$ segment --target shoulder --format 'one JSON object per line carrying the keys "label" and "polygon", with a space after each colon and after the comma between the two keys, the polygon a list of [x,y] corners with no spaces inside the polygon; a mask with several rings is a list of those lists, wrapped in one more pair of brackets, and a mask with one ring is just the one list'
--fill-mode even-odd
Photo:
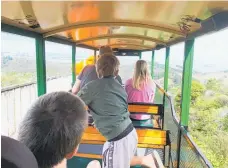
{"label": "shoulder", "polygon": [[122,86],[122,80],[120,76],[118,75],[117,74],[116,79]]}
{"label": "shoulder", "polygon": [[83,71],[94,70],[95,69],[95,65],[86,65],[83,69]]}
{"label": "shoulder", "polygon": [[99,79],[95,79],[97,80],[93,80],[87,83],[86,86],[89,87],[93,87],[93,88],[100,84],[101,80]]}
{"label": "shoulder", "polygon": [[132,85],[132,78],[128,79],[125,83],[125,85]]}
{"label": "shoulder", "polygon": [[150,80],[148,83],[147,87],[152,88],[150,89],[155,89],[156,87],[156,82],[155,84],[154,80]]}
{"label": "shoulder", "polygon": [[84,76],[87,76],[85,75],[91,72],[91,71],[95,71],[95,65],[88,65],[84,67],[78,77],[78,79],[82,80],[83,78],[84,80]]}

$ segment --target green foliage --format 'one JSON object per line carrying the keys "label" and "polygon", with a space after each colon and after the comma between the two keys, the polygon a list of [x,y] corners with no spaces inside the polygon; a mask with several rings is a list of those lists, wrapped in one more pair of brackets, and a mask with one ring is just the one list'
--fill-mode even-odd
{"label": "green foliage", "polygon": [[205,135],[198,132],[197,133],[198,135],[194,135],[197,134],[193,132],[190,133],[193,135],[194,142],[195,141],[201,150],[206,156],[208,160],[212,163],[215,168],[227,168],[228,162],[228,146],[225,144],[228,144],[228,135],[218,131],[216,134],[212,135]]}
{"label": "green foliage", "polygon": [[[196,101],[198,97],[202,96],[205,91],[205,88],[200,82],[196,81],[192,81],[191,92],[191,102],[193,105]],[[181,91],[180,88],[177,92],[176,96],[175,97],[176,106],[179,107],[180,107],[181,101]]]}
{"label": "green foliage", "polygon": [[222,127],[224,131],[228,132],[228,114],[223,118],[222,123]]}
{"label": "green foliage", "polygon": [[205,88],[200,82],[196,81],[192,81],[191,92],[191,103],[194,104],[199,96],[202,96],[205,91]]}
{"label": "green foliage", "polygon": [[[210,80],[207,84],[206,89],[210,90],[214,90],[213,96],[208,96],[210,97],[204,95],[205,89],[200,83],[200,85],[195,83],[193,87],[192,91],[195,96],[192,95],[192,103],[190,111],[190,117],[189,128],[192,135],[195,141],[206,156],[211,162],[215,168],[223,168],[228,167],[228,117],[222,118],[220,117],[221,109],[228,105],[228,96],[224,95],[220,93],[218,88],[219,82],[213,79],[214,80]],[[193,98],[195,98],[195,101],[193,101]]]}
{"label": "green foliage", "polygon": [[207,99],[203,97],[199,97],[193,107],[198,109],[199,110],[204,110],[217,109],[221,107],[222,107],[218,101],[214,101],[218,99],[215,98],[211,99]]}
{"label": "green foliage", "polygon": [[224,95],[221,95],[217,96],[214,100],[217,105],[218,103],[219,109],[221,107],[228,106],[228,96]]}
{"label": "green foliage", "polygon": [[181,94],[181,90],[179,90],[178,89],[177,94],[175,98],[175,103],[177,107],[180,107],[181,103],[181,96],[182,98]]}
{"label": "green foliage", "polygon": [[[228,166],[228,113],[225,117],[221,117],[221,111],[225,111],[228,106],[228,96],[225,91],[222,92],[220,88],[224,88],[220,84],[220,82],[214,79],[212,79],[207,82],[206,87],[197,81],[192,81],[191,92],[191,103],[189,127],[190,133],[194,140],[201,150],[212,164],[216,168],[227,168]],[[178,114],[180,112],[181,96],[181,88],[173,88],[172,91],[175,96],[175,109]],[[205,94],[206,92],[210,95]]]}
{"label": "green foliage", "polygon": [[195,131],[200,132],[205,135],[213,135],[217,130],[219,125],[218,112],[216,109],[202,110],[191,109],[190,114],[190,130],[194,132]]}
{"label": "green foliage", "polygon": [[212,78],[208,80],[206,84],[206,88],[209,90],[219,91],[221,88],[221,83],[217,80],[214,78]]}
{"label": "green foliage", "polygon": [[18,85],[22,84],[36,81],[36,74],[31,72],[20,72],[22,73],[18,72],[9,72],[7,73],[2,73],[1,79],[1,83],[2,87],[5,87],[14,85]]}

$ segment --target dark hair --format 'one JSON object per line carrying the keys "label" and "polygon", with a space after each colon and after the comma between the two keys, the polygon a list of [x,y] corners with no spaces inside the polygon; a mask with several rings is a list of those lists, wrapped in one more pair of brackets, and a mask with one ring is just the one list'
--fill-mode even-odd
{"label": "dark hair", "polygon": [[19,140],[22,142],[32,151],[36,158],[40,168],[49,168],[54,166],[61,162],[66,156],[68,154],[74,151],[80,142],[82,135],[84,130],[87,125],[88,119],[87,112],[84,104],[80,98],[70,93],[61,91],[62,92],[55,92],[44,95],[38,98],[36,101],[28,111],[23,121],[19,131]]}
{"label": "dark hair", "polygon": [[104,54],[103,56],[98,59],[96,66],[97,72],[99,77],[109,76],[113,75],[111,76],[116,76],[118,75],[119,65],[120,64],[118,58],[115,56],[111,54]]}

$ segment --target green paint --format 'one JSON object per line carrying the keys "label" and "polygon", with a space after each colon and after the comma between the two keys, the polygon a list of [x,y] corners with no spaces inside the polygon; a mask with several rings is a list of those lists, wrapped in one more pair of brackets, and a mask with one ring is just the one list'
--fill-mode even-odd
{"label": "green paint", "polygon": [[155,51],[153,49],[152,54],[151,67],[151,76],[153,80],[154,77],[154,63],[155,55]]}
{"label": "green paint", "polygon": [[168,81],[169,67],[169,59],[170,51],[170,47],[166,47],[166,51],[165,64],[164,80],[164,90],[167,91],[168,91]]}
{"label": "green paint", "polygon": [[36,64],[37,78],[37,82],[38,96],[40,96],[46,93],[46,71],[45,54],[45,42],[42,35],[40,35],[36,37]]}
{"label": "green paint", "polygon": [[189,112],[191,96],[191,92],[192,74],[193,63],[194,47],[194,39],[192,40],[187,40],[185,43],[185,49],[184,54],[185,54],[183,66],[182,84],[182,92],[181,109],[181,125],[188,127],[189,116]]}
{"label": "green paint", "polygon": [[76,68],[75,64],[76,60],[76,48],[75,44],[72,44],[72,86],[73,86],[76,80],[76,72],[75,68]]}
{"label": "green paint", "polygon": [[13,26],[2,23],[1,24],[1,31],[10,33],[19,35],[29,37],[35,38],[40,36],[40,34],[38,34],[38,33],[27,30]]}
{"label": "green paint", "polygon": [[141,61],[142,57],[142,52],[140,52],[139,54],[139,58]]}

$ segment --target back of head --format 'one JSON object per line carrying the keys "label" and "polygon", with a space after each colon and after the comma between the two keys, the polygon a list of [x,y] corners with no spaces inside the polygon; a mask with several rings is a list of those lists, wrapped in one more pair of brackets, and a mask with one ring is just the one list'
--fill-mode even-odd
{"label": "back of head", "polygon": [[105,54],[109,54],[113,55],[113,52],[111,47],[109,46],[101,46],[99,50],[99,56],[103,56]]}
{"label": "back of head", "polygon": [[35,157],[31,151],[23,144],[18,141],[11,138],[5,136],[1,136],[1,168],[38,168],[38,165]]}
{"label": "back of head", "polygon": [[149,81],[151,78],[148,68],[147,63],[145,60],[138,60],[136,63],[134,71],[133,80],[133,87],[137,89],[141,89],[141,86]]}
{"label": "back of head", "polygon": [[42,96],[38,98],[28,111],[23,122],[19,130],[19,140],[25,144],[32,151],[36,158],[40,168],[49,168],[54,166],[61,162],[68,154],[74,152],[80,142],[82,135],[84,130],[87,125],[87,112],[85,108],[85,105],[80,98],[70,93],[66,92],[54,92]]}
{"label": "back of head", "polygon": [[120,65],[118,58],[116,56],[109,54],[104,54],[103,56],[98,59],[96,66],[97,73],[99,77],[100,79],[100,77],[111,76],[116,76],[118,75],[119,67],[119,63]]}

